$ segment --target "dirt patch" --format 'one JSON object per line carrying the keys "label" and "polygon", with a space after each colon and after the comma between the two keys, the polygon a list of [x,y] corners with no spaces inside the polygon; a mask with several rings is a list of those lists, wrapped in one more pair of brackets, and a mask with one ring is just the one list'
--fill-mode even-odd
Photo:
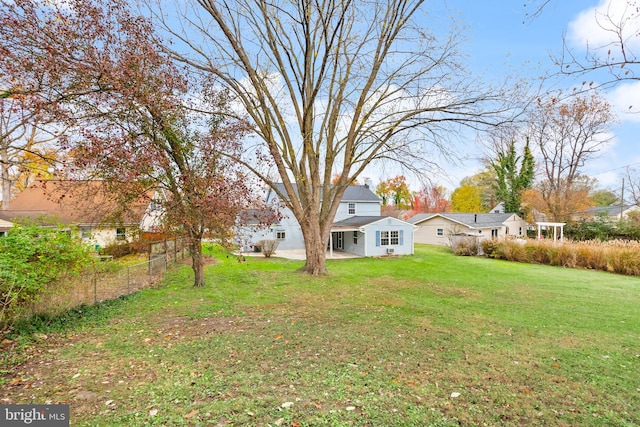
{"label": "dirt patch", "polygon": [[[217,264],[217,260],[213,257],[204,255],[202,261],[204,266],[212,265]],[[192,259],[190,256],[186,256],[186,257],[182,259],[177,262],[178,264],[191,266],[192,264]]]}

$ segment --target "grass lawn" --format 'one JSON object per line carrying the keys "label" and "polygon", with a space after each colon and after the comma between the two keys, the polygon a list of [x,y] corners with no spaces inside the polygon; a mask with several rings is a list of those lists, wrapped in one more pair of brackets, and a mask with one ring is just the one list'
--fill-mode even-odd
{"label": "grass lawn", "polygon": [[613,274],[454,256],[443,248],[417,246],[415,256],[383,259],[354,259],[329,262],[330,275],[312,279],[294,271],[302,262],[252,257],[241,263],[221,252],[213,253],[219,262],[206,267],[207,287],[198,290],[191,286],[190,268],[185,265],[170,271],[162,286],[67,317],[73,319],[41,328],[19,354],[23,362],[6,368],[0,388],[0,403],[70,403],[73,425],[100,426],[184,425],[291,426],[517,426],[542,425],[565,426],[640,426],[640,279]]}

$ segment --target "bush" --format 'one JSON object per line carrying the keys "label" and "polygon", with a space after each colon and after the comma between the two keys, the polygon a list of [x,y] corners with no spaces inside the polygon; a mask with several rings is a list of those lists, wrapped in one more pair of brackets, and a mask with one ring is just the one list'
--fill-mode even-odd
{"label": "bush", "polygon": [[518,262],[528,262],[528,253],[526,249],[524,241],[508,240],[504,240],[500,242],[498,249],[498,253],[500,258]]}
{"label": "bush", "polygon": [[114,258],[119,258],[134,253],[135,251],[134,245],[124,242],[126,243],[113,243],[100,249],[100,255],[106,255],[111,256]]}
{"label": "bush", "polygon": [[452,252],[457,255],[462,256],[475,256],[479,255],[479,246],[477,238],[472,236],[460,235],[451,235],[450,238]]}
{"label": "bush", "polygon": [[276,250],[279,244],[280,243],[276,240],[262,240],[258,242],[257,247],[259,247],[264,256],[268,258],[275,253]]}
{"label": "bush", "polygon": [[5,323],[27,306],[41,298],[50,284],[67,275],[78,274],[84,266],[90,263],[89,249],[78,239],[72,237],[72,233],[60,227],[45,227],[27,224],[14,226],[5,236],[0,238],[0,324]]}
{"label": "bush", "polygon": [[496,239],[484,239],[481,244],[484,254],[488,257],[492,258],[496,258],[497,252],[500,246],[500,241]]}

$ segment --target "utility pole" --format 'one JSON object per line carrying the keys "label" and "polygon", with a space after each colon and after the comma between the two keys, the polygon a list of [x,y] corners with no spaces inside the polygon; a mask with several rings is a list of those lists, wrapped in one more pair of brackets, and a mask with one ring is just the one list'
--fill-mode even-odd
{"label": "utility pole", "polygon": [[624,190],[625,184],[624,186],[625,179],[623,176],[622,181],[621,197],[620,202],[620,215],[619,219],[621,222],[623,218],[624,202]]}

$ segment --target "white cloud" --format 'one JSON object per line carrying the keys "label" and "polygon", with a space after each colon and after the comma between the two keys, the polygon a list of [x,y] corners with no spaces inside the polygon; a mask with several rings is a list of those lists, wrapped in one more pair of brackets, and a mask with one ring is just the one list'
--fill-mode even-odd
{"label": "white cloud", "polygon": [[572,48],[583,49],[589,47],[590,51],[601,49],[606,53],[609,48],[619,44],[616,33],[621,32],[627,50],[637,50],[640,46],[640,39],[637,35],[637,24],[640,17],[636,8],[636,2],[627,0],[601,0],[600,5],[585,10],[578,15],[573,21],[569,23],[567,39]]}
{"label": "white cloud", "polygon": [[630,82],[626,83],[620,83],[606,95],[613,108],[613,111],[621,122],[640,122],[640,82]]}

